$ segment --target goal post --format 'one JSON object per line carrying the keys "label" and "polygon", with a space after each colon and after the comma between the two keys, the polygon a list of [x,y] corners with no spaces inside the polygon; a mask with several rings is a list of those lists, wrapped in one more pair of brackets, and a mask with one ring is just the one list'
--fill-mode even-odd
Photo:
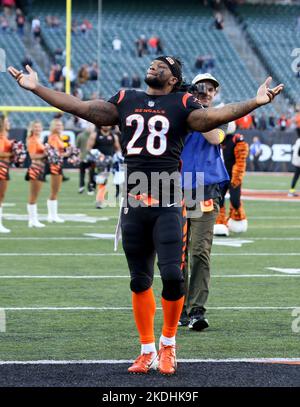
{"label": "goal post", "polygon": [[[65,63],[66,69],[65,93],[70,94],[71,92],[71,83],[70,79],[71,67],[71,52],[72,46],[71,42],[72,32],[72,0],[66,0],[66,59]],[[6,114],[13,112],[44,112],[48,113],[55,112],[60,112],[60,110],[54,107],[50,106],[0,106],[0,112],[4,112]]]}

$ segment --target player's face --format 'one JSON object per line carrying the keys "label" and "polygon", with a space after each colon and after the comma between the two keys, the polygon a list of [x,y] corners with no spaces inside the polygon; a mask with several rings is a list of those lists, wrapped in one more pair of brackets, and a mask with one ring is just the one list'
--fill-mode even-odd
{"label": "player's face", "polygon": [[206,106],[210,106],[211,105],[216,94],[216,89],[213,83],[209,81],[204,81],[197,83],[198,92],[195,92],[195,97],[200,101],[202,105]]}
{"label": "player's face", "polygon": [[32,130],[33,134],[39,136],[42,131],[42,127],[41,123],[34,123]]}
{"label": "player's face", "polygon": [[168,83],[169,79],[173,77],[172,73],[167,64],[159,60],[153,60],[147,72],[145,78],[145,83],[150,87],[156,89],[163,89],[167,83]]}

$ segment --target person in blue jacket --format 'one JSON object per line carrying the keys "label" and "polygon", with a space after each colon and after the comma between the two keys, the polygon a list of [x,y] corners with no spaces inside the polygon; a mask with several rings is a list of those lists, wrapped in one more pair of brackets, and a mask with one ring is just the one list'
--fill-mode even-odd
{"label": "person in blue jacket", "polygon": [[[230,180],[222,158],[219,145],[213,145],[206,141],[201,133],[194,131],[187,135],[181,157],[182,163],[182,182],[188,213],[188,234],[184,272],[185,282],[185,302],[178,326],[187,326],[193,330],[200,331],[208,327],[208,321],[205,315],[206,310],[205,305],[208,300],[210,276],[210,257],[213,238],[214,225],[219,209],[219,201],[221,197],[221,190]],[[193,80],[190,90],[205,108],[211,106],[219,88],[219,82],[209,73],[204,73],[196,76]],[[188,260],[190,260],[190,277],[188,271]],[[189,206],[189,198],[192,198],[193,204]],[[198,193],[202,186],[202,194]],[[224,139],[224,133],[219,136]]]}

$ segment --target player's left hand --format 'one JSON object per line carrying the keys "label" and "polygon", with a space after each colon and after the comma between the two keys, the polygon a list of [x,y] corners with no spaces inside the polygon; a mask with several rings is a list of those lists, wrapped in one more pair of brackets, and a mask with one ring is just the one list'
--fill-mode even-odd
{"label": "player's left hand", "polygon": [[272,102],[275,97],[279,94],[280,94],[284,87],[284,85],[280,84],[275,87],[271,89],[269,86],[270,86],[272,79],[272,77],[268,77],[264,83],[260,86],[257,92],[256,100],[259,106],[264,105],[269,103]]}

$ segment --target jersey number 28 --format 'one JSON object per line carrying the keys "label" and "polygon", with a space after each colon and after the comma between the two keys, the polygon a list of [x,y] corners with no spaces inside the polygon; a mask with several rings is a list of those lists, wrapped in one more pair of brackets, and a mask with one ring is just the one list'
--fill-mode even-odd
{"label": "jersey number 28", "polygon": [[[166,134],[168,133],[170,125],[169,120],[165,117],[160,115],[156,115],[151,117],[148,121],[148,127],[149,133],[147,137],[146,146],[147,151],[152,155],[157,156],[162,155],[166,151],[167,145],[167,139]],[[132,126],[133,122],[137,122],[137,126],[134,134],[130,140],[127,145],[127,151],[128,155],[134,154],[137,155],[141,153],[144,147],[135,147],[134,145],[143,133],[145,126],[145,120],[143,116],[139,114],[133,114],[128,116],[126,120],[126,126]],[[161,129],[159,130],[156,129],[156,125],[159,121],[161,124]],[[155,144],[155,139],[159,138],[159,142],[156,141],[156,147]]]}

